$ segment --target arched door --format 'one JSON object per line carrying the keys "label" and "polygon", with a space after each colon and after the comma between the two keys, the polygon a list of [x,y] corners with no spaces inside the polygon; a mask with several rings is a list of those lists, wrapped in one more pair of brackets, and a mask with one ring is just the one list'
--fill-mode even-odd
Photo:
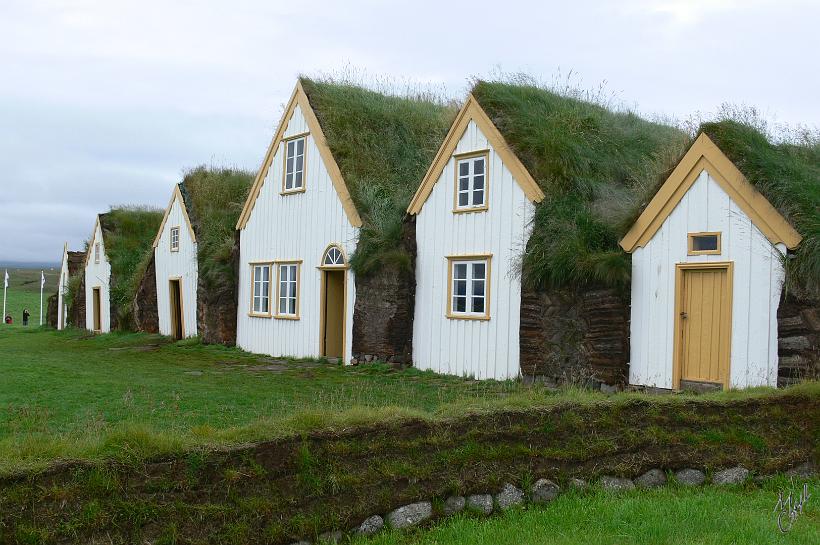
{"label": "arched door", "polygon": [[345,333],[347,278],[347,261],[342,246],[335,244],[330,244],[323,254],[320,268],[322,277],[321,312],[321,354],[326,357],[343,359],[345,351]]}

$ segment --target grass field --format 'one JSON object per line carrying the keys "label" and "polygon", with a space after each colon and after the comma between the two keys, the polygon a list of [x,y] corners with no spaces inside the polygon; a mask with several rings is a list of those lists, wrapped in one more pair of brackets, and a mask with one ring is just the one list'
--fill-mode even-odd
{"label": "grass field", "polygon": [[[22,324],[23,309],[28,308],[31,314],[30,324],[39,324],[40,294],[39,290],[40,278],[40,269],[8,269],[9,279],[9,287],[7,291],[6,313],[11,315],[15,324]],[[46,279],[43,301],[43,318],[44,322],[47,308],[47,300],[50,295],[56,293],[59,276],[59,269],[55,268],[43,269]],[[2,274],[7,269],[3,268],[0,271],[0,282],[2,282]]]}
{"label": "grass field", "polygon": [[674,486],[648,491],[634,491],[620,495],[597,491],[586,494],[566,493],[547,506],[518,509],[486,519],[468,515],[462,515],[444,521],[433,528],[411,532],[390,531],[373,538],[353,541],[357,545],[595,545],[650,544],[654,545],[703,544],[765,545],[770,544],[820,544],[820,507],[815,498],[820,492],[820,480],[809,481],[810,498],[788,534],[779,533],[773,512],[780,490],[799,492],[799,484],[778,478],[767,481],[761,486],[688,489]]}

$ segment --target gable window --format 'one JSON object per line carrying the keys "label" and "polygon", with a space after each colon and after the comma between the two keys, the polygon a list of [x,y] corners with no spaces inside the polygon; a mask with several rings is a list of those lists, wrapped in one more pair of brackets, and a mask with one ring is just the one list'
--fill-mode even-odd
{"label": "gable window", "polygon": [[94,252],[95,258],[95,263],[100,263],[100,243],[95,243],[95,248]]}
{"label": "gable window", "polygon": [[688,255],[719,255],[721,252],[721,232],[703,232],[699,233],[688,233]]}
{"label": "gable window", "polygon": [[476,255],[474,256],[456,256],[448,257],[448,274],[449,278],[448,295],[448,317],[460,319],[474,319],[485,320],[489,319],[489,307],[490,255]]}
{"label": "gable window", "polygon": [[484,151],[456,157],[456,167],[455,212],[469,211],[479,211],[487,209],[487,169],[489,161],[489,152]]}
{"label": "gable window", "polygon": [[277,308],[276,317],[288,319],[299,319],[299,276],[300,262],[281,262],[277,264],[277,283],[278,287],[277,296]]}
{"label": "gable window", "polygon": [[283,183],[283,193],[302,191],[304,190],[305,161],[306,135],[302,135],[284,141],[285,153],[285,159]]}
{"label": "gable window", "polygon": [[322,263],[322,267],[344,267],[346,264],[344,255],[340,248],[335,245],[331,245],[326,251]]}
{"label": "gable window", "polygon": [[269,317],[271,313],[270,310],[271,285],[271,264],[267,263],[259,263],[255,264],[251,264],[251,284],[252,288],[251,307],[250,315],[255,316],[262,316]]}
{"label": "gable window", "polygon": [[170,232],[170,251],[175,252],[179,251],[179,243],[180,227],[171,227]]}

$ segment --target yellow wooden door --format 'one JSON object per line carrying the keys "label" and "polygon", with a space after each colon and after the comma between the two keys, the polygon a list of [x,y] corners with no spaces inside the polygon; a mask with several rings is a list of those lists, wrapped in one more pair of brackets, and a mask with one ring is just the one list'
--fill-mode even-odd
{"label": "yellow wooden door", "polygon": [[682,273],[679,313],[679,318],[681,340],[680,367],[680,379],[686,381],[708,382],[728,385],[729,359],[731,336],[731,300],[729,272],[727,268],[719,267],[684,269]]}
{"label": "yellow wooden door", "polygon": [[101,332],[101,299],[100,288],[93,288],[92,295],[93,293],[93,328],[95,332]]}
{"label": "yellow wooden door", "polygon": [[325,298],[324,305],[324,345],[323,356],[343,358],[344,342],[344,293],[345,271],[324,271],[325,279],[324,294]]}

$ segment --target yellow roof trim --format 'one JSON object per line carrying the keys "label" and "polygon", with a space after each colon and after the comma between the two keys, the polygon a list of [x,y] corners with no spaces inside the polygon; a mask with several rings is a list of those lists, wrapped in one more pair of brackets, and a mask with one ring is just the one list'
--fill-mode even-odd
{"label": "yellow roof trim", "polygon": [[186,224],[193,242],[196,243],[196,237],[188,214],[186,205],[180,189],[179,184],[175,184],[171,199],[166,209],[157,234],[153,243],[153,249],[157,248],[167,220],[175,200],[179,200],[180,204]]}
{"label": "yellow roof trim", "polygon": [[296,87],[286,108],[277,130],[266,153],[264,160],[249,193],[244,207],[236,225],[237,230],[244,229],[250,217],[275,155],[283,138],[285,130],[292,117],[297,105],[299,106],[308,126],[310,134],[313,138],[349,221],[353,227],[361,227],[362,221],[354,204],[340,170],[332,154],[318,120],[300,81],[297,81]]}
{"label": "yellow roof trim", "polygon": [[97,232],[100,225],[99,214],[97,214],[95,224],[86,254],[85,262],[85,266],[87,266],[92,252],[94,247]]}
{"label": "yellow roof trim", "polygon": [[714,179],[729,196],[748,216],[772,244],[784,243],[788,249],[794,249],[803,238],[756,188],[751,184],[734,164],[705,133],[701,133],[621,241],[620,245],[626,251],[632,253],[635,249],[648,243],[704,170]]}
{"label": "yellow roof trim", "polygon": [[507,143],[492,121],[471,93],[466,102],[459,112],[408,207],[407,212],[414,215],[419,213],[432,192],[434,186],[453,154],[470,121],[474,121],[487,139],[494,151],[501,157],[502,161],[509,170],[529,200],[536,203],[542,201],[545,197],[544,193]]}

